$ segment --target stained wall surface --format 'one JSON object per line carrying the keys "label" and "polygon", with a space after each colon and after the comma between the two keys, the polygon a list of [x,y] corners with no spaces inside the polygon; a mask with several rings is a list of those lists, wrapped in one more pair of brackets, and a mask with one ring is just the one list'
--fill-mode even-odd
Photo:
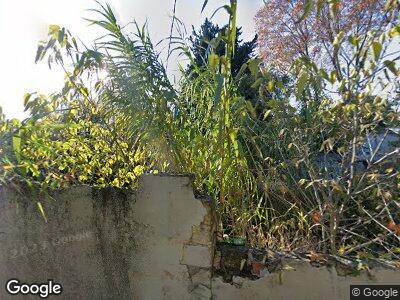
{"label": "stained wall surface", "polygon": [[344,276],[339,273],[335,267],[317,267],[311,266],[309,262],[294,260],[288,260],[284,262],[286,271],[268,274],[264,277],[257,280],[251,280],[239,277],[234,277],[232,283],[224,283],[220,277],[213,278],[212,283],[212,291],[213,299],[222,299],[241,300],[245,299],[260,300],[264,299],[279,300],[315,300],[319,299],[330,300],[346,300],[350,299],[350,285],[398,285],[400,282],[400,271],[384,268],[378,268],[368,271],[364,271],[356,275],[348,275]]}
{"label": "stained wall surface", "polygon": [[[5,290],[6,282],[13,277],[27,283],[41,283],[51,279],[63,286],[63,293],[56,299],[191,299],[198,297],[210,297],[211,267],[213,248],[213,226],[211,206],[206,200],[195,199],[189,176],[157,176],[149,175],[142,178],[137,192],[111,189],[98,190],[88,187],[75,187],[48,195],[18,194],[7,188],[0,189],[0,299],[27,299],[26,295],[19,297],[8,295]],[[37,204],[38,200],[43,205],[47,222],[40,213]]]}

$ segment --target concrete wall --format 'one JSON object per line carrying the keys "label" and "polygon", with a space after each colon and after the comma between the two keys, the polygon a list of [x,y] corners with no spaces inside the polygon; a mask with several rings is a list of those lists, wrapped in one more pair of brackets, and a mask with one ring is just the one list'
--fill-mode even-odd
{"label": "concrete wall", "polygon": [[[214,226],[211,205],[207,201],[195,199],[190,179],[182,176],[149,176],[142,177],[137,193],[111,189],[98,190],[87,187],[75,187],[47,197],[30,195],[26,192],[24,197],[4,188],[0,189],[0,299],[19,299],[7,294],[4,287],[9,278],[18,278],[21,282],[40,283],[51,279],[63,285],[63,293],[56,299],[190,299],[210,297],[211,263],[214,251],[213,246]],[[46,213],[47,223],[39,213],[36,204],[37,199],[41,201]]]}
{"label": "concrete wall", "polygon": [[255,280],[234,276],[231,283],[223,282],[222,277],[215,277],[212,281],[212,289],[213,299],[219,299],[241,300],[245,299],[260,300],[264,299],[279,300],[309,300],[318,299],[331,300],[350,299],[350,285],[364,285],[369,284],[394,285],[398,285],[400,281],[400,270],[396,270],[380,268],[376,268],[369,271],[364,271],[357,275],[341,275],[335,267],[317,267],[311,266],[309,262],[297,260],[286,260],[284,263],[286,270],[265,275],[265,277]]}
{"label": "concrete wall", "polygon": [[135,241],[138,246],[131,257],[133,290],[133,299],[209,299],[211,295],[210,287],[211,281],[211,269],[214,240],[215,224],[210,202],[195,199],[189,177],[144,177],[138,193],[138,200],[134,206],[132,219],[137,223]]}
{"label": "concrete wall", "polygon": [[[383,283],[388,284],[400,282],[400,272],[386,269],[373,269],[373,276],[362,275],[357,277],[340,276],[335,268],[314,268],[308,263],[294,260],[286,262],[291,267],[276,273],[270,273],[257,280],[234,276],[230,283],[224,282],[221,277],[212,274],[212,270],[220,266],[219,254],[215,249],[216,214],[210,202],[194,197],[190,179],[183,176],[159,176],[147,175],[140,180],[138,192],[130,192],[112,189],[99,190],[86,187],[76,187],[55,193],[51,197],[39,196],[24,192],[23,196],[5,188],[0,188],[0,300],[39,298],[8,296],[4,287],[7,280],[16,278],[23,282],[38,283],[52,279],[63,286],[63,293],[54,299],[248,299],[348,299],[350,283]],[[47,223],[38,211],[36,203],[39,199],[46,210]]]}

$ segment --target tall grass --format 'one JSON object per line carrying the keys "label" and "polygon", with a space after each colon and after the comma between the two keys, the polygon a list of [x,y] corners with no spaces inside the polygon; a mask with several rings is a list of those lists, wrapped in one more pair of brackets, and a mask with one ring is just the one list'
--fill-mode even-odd
{"label": "tall grass", "polygon": [[[178,87],[174,87],[168,79],[166,70],[144,28],[136,27],[137,32],[134,40],[124,34],[109,6],[101,6],[101,10],[93,10],[104,18],[103,20],[92,20],[91,23],[102,27],[108,32],[98,44],[98,51],[102,52],[109,77],[100,96],[115,110],[126,114],[132,128],[143,130],[148,136],[141,141],[152,147],[159,147],[160,143],[164,145],[165,152],[158,159],[162,160],[169,170],[186,173],[193,173],[197,176],[195,184],[199,192],[209,194],[219,203],[222,216],[235,222],[247,211],[257,194],[257,187],[254,183],[254,175],[250,172],[241,139],[242,130],[248,117],[247,102],[237,94],[233,81],[231,69],[232,59],[236,42],[236,15],[237,1],[231,1],[230,5],[224,7],[228,15],[229,22],[223,35],[219,36],[210,49],[206,68],[194,68],[193,72],[182,79]],[[219,43],[226,43],[226,53],[222,56],[215,55],[215,50]],[[180,41],[180,51],[191,60],[190,53],[184,41]],[[248,220],[242,220],[242,229],[237,226],[231,228],[239,234],[244,234]]]}

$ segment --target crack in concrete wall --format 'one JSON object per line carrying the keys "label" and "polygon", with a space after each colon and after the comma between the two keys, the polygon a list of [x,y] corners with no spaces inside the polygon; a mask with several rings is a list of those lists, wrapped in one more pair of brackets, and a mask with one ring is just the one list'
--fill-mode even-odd
{"label": "crack in concrete wall", "polygon": [[206,210],[203,220],[200,224],[194,225],[192,227],[192,234],[189,241],[184,246],[182,252],[181,264],[186,266],[191,283],[190,288],[190,294],[193,299],[212,299],[211,282],[213,267],[213,263],[215,248],[217,222],[217,218],[213,204],[210,200],[204,199],[200,199]]}

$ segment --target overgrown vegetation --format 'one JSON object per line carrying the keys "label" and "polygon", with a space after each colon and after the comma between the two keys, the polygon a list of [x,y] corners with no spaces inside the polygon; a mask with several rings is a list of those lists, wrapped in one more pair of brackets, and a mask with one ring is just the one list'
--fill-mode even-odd
{"label": "overgrown vegetation", "polygon": [[[217,202],[225,233],[246,236],[251,244],[289,250],[308,249],[336,254],[398,258],[400,250],[400,193],[399,144],[386,142],[400,128],[398,51],[400,31],[397,1],[388,1],[383,10],[393,19],[384,26],[346,36],[338,27],[332,28],[335,37],[329,53],[334,59],[335,67],[325,68],[305,54],[297,57],[287,74],[267,68],[261,60],[255,57],[242,64],[237,72],[233,72],[233,60],[237,44],[237,0],[232,0],[222,8],[228,16],[228,24],[209,44],[207,52],[203,53],[206,64],[198,64],[190,45],[190,39],[180,36],[171,38],[173,49],[188,58],[191,68],[182,68],[182,77],[178,85],[171,84],[164,65],[145,28],[135,23],[136,35],[127,35],[108,5],[100,5],[91,24],[101,27],[105,32],[92,49],[80,46],[68,31],[57,26],[50,26],[48,40],[39,45],[36,60],[59,64],[65,69],[66,81],[63,90],[48,97],[34,94],[26,96],[26,105],[32,116],[22,123],[2,120],[0,151],[4,151],[1,181],[23,181],[45,188],[80,183],[103,186],[131,187],[142,172],[169,171],[195,174],[195,187],[199,193],[208,194]],[[298,14],[298,22],[303,22],[325,10],[333,20],[340,12],[337,1],[307,1]],[[252,96],[240,91],[244,79],[251,82]]]}

